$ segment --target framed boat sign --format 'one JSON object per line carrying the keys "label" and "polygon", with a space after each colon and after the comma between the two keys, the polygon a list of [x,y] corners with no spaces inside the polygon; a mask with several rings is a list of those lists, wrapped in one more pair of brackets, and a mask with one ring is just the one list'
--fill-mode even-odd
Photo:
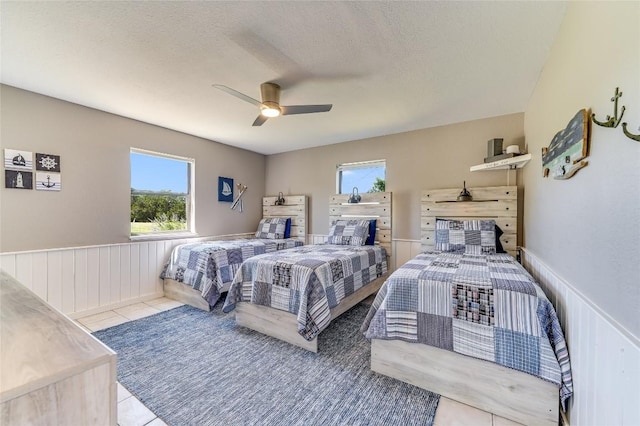
{"label": "framed boat sign", "polygon": [[223,202],[233,202],[233,190],[234,186],[233,182],[233,178],[219,177],[218,188],[218,201]]}
{"label": "framed boat sign", "polygon": [[542,149],[542,154],[543,176],[547,178],[550,174],[554,179],[569,179],[579,170],[589,164],[585,159],[589,154],[590,122],[590,114],[586,109],[582,109],[575,114],[568,124],[567,127],[556,134],[548,147]]}

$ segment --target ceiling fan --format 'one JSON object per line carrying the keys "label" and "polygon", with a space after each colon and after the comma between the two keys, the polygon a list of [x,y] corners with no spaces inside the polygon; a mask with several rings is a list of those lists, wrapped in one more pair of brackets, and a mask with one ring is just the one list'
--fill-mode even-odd
{"label": "ceiling fan", "polygon": [[277,117],[281,115],[287,115],[326,112],[331,110],[333,104],[315,105],[299,105],[283,106],[279,105],[281,87],[275,83],[265,82],[260,85],[262,102],[252,98],[244,94],[226,86],[214,83],[213,87],[223,91],[236,97],[259,107],[260,109],[260,114],[253,123],[253,126],[261,126],[269,118]]}

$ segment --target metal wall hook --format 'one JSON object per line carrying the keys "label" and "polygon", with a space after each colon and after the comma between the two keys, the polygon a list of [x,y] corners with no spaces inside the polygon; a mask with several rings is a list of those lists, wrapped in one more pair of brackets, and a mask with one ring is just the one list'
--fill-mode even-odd
{"label": "metal wall hook", "polygon": [[[640,134],[634,135],[636,134],[633,134],[627,130],[627,123],[625,122],[623,123],[622,124],[622,128],[625,135],[631,139],[636,141],[640,142]],[[640,126],[639,129],[640,131]]]}
{"label": "metal wall hook", "polygon": [[352,193],[349,199],[348,198],[348,203],[358,203],[361,201],[361,197],[358,192],[358,188],[356,187],[354,187],[352,191]]}
{"label": "metal wall hook", "polygon": [[620,117],[618,117],[618,99],[622,96],[622,92],[620,92],[618,87],[616,87],[615,93],[611,100],[614,104],[614,117],[607,115],[607,121],[603,122],[599,121],[595,118],[595,112],[591,116],[594,123],[603,127],[616,128],[619,124],[624,114],[625,110],[625,106],[622,106]]}

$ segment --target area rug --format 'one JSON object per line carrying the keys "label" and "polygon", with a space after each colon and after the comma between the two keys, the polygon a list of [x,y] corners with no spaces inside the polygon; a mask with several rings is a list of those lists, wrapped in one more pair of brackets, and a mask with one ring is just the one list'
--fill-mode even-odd
{"label": "area rug", "polygon": [[432,425],[439,399],[438,395],[370,371],[370,342],[358,331],[369,308],[363,304],[357,305],[334,321],[319,335],[319,352],[315,354],[236,325],[233,314],[222,314],[220,302],[212,312],[205,312],[189,306],[185,306],[93,333],[97,337],[118,353],[118,381],[170,426],[187,425]]}

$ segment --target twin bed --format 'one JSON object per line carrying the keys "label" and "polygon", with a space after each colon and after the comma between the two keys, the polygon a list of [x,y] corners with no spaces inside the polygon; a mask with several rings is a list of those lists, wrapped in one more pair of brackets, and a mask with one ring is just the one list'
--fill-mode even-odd
{"label": "twin bed", "polygon": [[[342,243],[304,246],[262,254],[245,259],[235,275],[223,308],[226,313],[234,310],[238,324],[317,353],[317,335],[335,318],[372,294],[378,293],[361,330],[371,341],[371,366],[372,370],[523,424],[558,425],[559,408],[572,394],[571,374],[566,344],[554,310],[539,286],[514,258],[517,247],[517,187],[471,188],[473,202],[455,202],[459,189],[423,191],[421,221],[423,252],[389,276],[387,262],[391,247],[391,193],[363,194],[361,204],[348,204],[348,195],[333,195],[330,205],[331,223],[347,225],[376,218],[375,244],[369,245]],[[328,242],[341,242],[341,226],[332,226]],[[506,253],[495,253],[497,241]],[[348,225],[350,237],[356,235]]]}
{"label": "twin bed", "polygon": [[[207,311],[217,302],[223,292],[227,292],[242,262],[254,256],[304,245],[307,226],[307,197],[303,195],[286,196],[285,204],[275,205],[277,197],[263,197],[263,218],[254,238],[239,238],[227,240],[206,241],[181,245],[174,248],[160,277],[164,280],[164,292],[165,296]],[[289,220],[283,233],[275,232],[276,224],[266,224],[268,219]]]}
{"label": "twin bed", "polygon": [[328,239],[328,244],[312,245],[254,257],[244,263],[234,279],[223,308],[225,312],[236,311],[236,323],[314,352],[318,351],[317,336],[332,320],[369,296],[377,292],[387,275],[391,236],[391,193],[362,194],[361,202],[357,204],[348,204],[348,195],[334,195],[330,202],[330,217],[332,224]]}
{"label": "twin bed", "polygon": [[[517,187],[491,187],[472,189],[473,202],[455,202],[459,189],[423,191],[422,203],[423,252],[394,272],[380,290],[361,329],[371,341],[371,366],[372,370],[523,424],[558,425],[559,401],[563,406],[572,393],[571,373],[565,340],[553,307],[533,279],[511,255],[515,254],[517,233]],[[497,223],[503,231],[501,244],[509,254],[495,254]]]}

